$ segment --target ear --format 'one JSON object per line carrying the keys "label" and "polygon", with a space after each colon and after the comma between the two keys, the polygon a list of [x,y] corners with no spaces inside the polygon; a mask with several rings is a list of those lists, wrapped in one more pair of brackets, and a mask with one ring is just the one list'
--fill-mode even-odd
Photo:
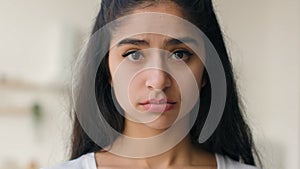
{"label": "ear", "polygon": [[111,79],[111,78],[108,80],[111,87],[113,87],[113,83]]}
{"label": "ear", "polygon": [[207,78],[204,77],[202,80],[201,84],[201,88],[203,88],[207,83]]}

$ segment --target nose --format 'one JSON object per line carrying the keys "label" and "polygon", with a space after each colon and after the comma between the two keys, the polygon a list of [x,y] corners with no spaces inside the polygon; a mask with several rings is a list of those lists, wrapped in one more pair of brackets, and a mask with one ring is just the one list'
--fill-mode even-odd
{"label": "nose", "polygon": [[171,81],[170,77],[168,73],[162,70],[158,69],[152,69],[154,70],[149,70],[148,75],[148,79],[147,77],[146,82],[145,84],[147,88],[151,90],[154,89],[158,89],[163,90],[171,86]]}

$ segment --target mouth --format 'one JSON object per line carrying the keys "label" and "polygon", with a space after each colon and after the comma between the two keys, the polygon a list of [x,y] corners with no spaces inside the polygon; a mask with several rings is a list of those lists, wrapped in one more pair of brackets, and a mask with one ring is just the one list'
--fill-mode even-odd
{"label": "mouth", "polygon": [[177,102],[172,100],[166,99],[151,99],[139,104],[147,111],[150,112],[163,112],[168,111],[172,109],[173,109],[173,108],[176,103]]}

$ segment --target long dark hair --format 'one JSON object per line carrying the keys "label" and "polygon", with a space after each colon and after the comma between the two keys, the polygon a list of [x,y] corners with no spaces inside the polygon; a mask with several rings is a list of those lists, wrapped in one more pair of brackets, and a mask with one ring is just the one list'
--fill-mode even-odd
{"label": "long dark hair", "polygon": [[[181,8],[187,19],[198,27],[207,36],[214,46],[219,55],[221,61],[226,75],[227,90],[226,103],[221,121],[211,137],[205,142],[199,145],[198,139],[209,110],[211,98],[211,86],[207,72],[205,70],[203,78],[205,78],[207,83],[201,90],[200,97],[201,101],[200,108],[196,121],[189,133],[193,143],[197,144],[202,148],[209,152],[225,155],[236,161],[242,161],[247,164],[256,166],[255,159],[255,154],[260,163],[259,157],[255,148],[250,129],[246,122],[242,111],[233,73],[232,68],[224,42],[221,30],[216,17],[211,0],[171,0]],[[122,134],[124,127],[124,117],[119,114],[113,103],[112,97],[110,92],[111,88],[109,83],[110,75],[108,65],[108,54],[106,54],[98,69],[95,81],[95,94],[99,108],[103,116],[112,127]],[[158,2],[163,2],[163,0],[102,0],[101,4],[101,8],[96,20],[92,33],[92,35],[108,23],[129,12],[133,9],[145,5],[153,5]],[[99,146],[85,133],[74,112],[74,122],[72,140],[71,159],[74,159],[84,154],[103,149]],[[103,130],[103,138],[107,140],[107,145],[113,143]]]}

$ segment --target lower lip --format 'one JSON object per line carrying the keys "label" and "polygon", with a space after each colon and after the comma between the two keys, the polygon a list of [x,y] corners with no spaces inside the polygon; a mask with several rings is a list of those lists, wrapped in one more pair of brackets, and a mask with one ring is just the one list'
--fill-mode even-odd
{"label": "lower lip", "polygon": [[142,106],[148,111],[151,112],[163,112],[171,110],[173,108],[174,104],[146,104]]}

